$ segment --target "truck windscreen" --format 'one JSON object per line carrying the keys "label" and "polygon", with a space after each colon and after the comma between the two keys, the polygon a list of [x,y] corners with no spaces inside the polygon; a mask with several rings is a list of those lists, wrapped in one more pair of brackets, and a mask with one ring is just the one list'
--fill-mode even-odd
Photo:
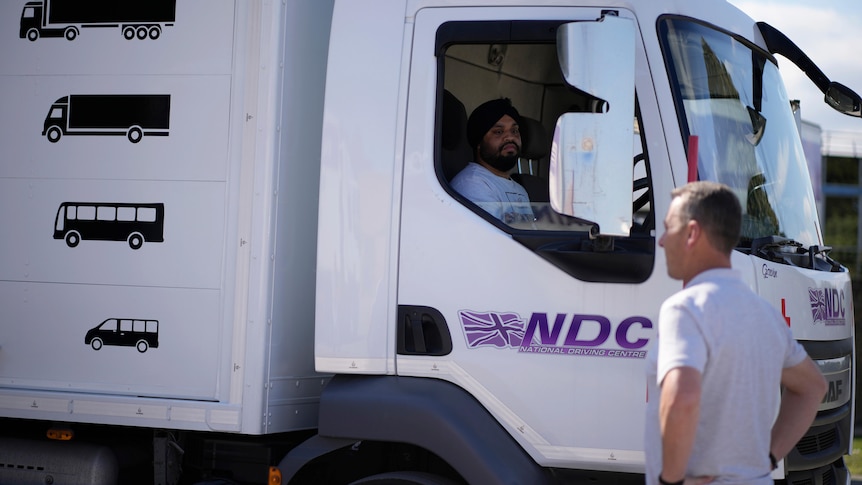
{"label": "truck windscreen", "polygon": [[753,240],[771,236],[780,236],[808,246],[823,244],[809,173],[795,119],[775,62],[769,55],[730,35],[688,19],[666,17],[659,21],[659,30],[683,137],[689,152],[689,179],[711,180],[726,184],[736,191],[744,209],[741,247],[750,247]]}

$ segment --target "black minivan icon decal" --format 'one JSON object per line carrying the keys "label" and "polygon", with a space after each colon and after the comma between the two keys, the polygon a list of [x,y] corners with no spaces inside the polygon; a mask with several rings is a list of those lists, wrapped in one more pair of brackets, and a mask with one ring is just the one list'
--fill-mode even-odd
{"label": "black minivan icon decal", "polygon": [[149,347],[158,348],[159,344],[158,335],[159,320],[135,319],[109,318],[87,332],[85,338],[85,344],[90,346],[97,351],[105,345],[125,346],[136,347],[139,352],[144,353]]}

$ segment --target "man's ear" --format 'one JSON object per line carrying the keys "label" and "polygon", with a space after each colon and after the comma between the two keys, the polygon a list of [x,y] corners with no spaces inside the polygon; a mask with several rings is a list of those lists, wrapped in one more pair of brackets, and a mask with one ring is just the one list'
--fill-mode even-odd
{"label": "man's ear", "polygon": [[690,248],[694,246],[700,239],[703,236],[703,232],[702,228],[696,220],[691,220],[687,223],[686,228],[687,233],[686,240],[686,246]]}

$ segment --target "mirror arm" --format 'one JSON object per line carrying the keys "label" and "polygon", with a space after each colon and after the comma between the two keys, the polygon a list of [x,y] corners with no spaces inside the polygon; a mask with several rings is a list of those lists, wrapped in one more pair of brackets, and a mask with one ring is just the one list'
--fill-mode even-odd
{"label": "mirror arm", "polygon": [[763,37],[769,52],[773,54],[779,54],[788,59],[808,76],[814,83],[822,93],[826,94],[831,82],[830,80],[814,62],[792,41],[783,33],[765,22],[757,22],[757,25]]}
{"label": "mirror arm", "polygon": [[770,53],[779,54],[788,59],[807,75],[824,95],[825,102],[838,111],[851,116],[862,117],[862,98],[851,89],[839,83],[831,81],[801,49],[797,46],[784,34],[765,22],[758,22],[757,25],[762,35]]}

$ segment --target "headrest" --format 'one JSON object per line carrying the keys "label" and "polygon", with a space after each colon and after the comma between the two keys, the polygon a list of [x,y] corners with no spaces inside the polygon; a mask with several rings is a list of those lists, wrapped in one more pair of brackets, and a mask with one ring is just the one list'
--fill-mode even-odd
{"label": "headrest", "polygon": [[465,107],[450,91],[444,90],[443,94],[442,117],[442,145],[444,149],[451,150],[458,148],[459,144],[463,143],[464,135],[466,132],[467,116]]}
{"label": "headrest", "polygon": [[537,160],[548,157],[550,153],[550,145],[548,136],[543,126],[536,120],[522,116],[519,126],[522,140],[521,157],[526,159]]}

